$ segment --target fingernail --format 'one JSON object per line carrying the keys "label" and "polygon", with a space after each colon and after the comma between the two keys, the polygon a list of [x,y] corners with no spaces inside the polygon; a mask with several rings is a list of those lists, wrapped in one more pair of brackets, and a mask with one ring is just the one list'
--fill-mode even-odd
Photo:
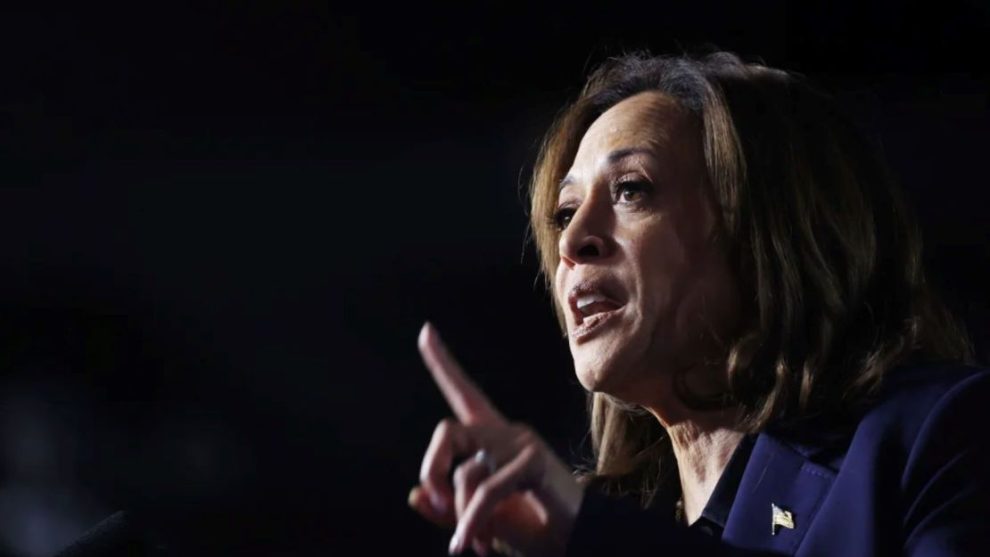
{"label": "fingernail", "polygon": [[410,491],[407,498],[407,502],[410,507],[415,507],[415,505],[418,495],[419,488],[414,486]]}
{"label": "fingernail", "polygon": [[425,322],[421,329],[417,339],[418,346],[422,349],[426,346],[427,342],[428,332],[431,327],[430,322]]}

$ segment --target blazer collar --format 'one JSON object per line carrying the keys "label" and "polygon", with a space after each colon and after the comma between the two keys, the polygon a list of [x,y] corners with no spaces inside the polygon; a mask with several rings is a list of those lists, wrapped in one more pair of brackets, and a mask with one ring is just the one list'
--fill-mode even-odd
{"label": "blazer collar", "polygon": [[[809,451],[793,448],[768,433],[760,433],[757,438],[730,511],[723,534],[723,542],[742,548],[774,552],[783,555],[793,555],[807,532],[823,499],[827,495],[835,476],[832,470],[808,460]],[[777,522],[786,523],[786,512],[792,519],[792,529],[784,525],[774,528],[774,506],[779,509]]]}

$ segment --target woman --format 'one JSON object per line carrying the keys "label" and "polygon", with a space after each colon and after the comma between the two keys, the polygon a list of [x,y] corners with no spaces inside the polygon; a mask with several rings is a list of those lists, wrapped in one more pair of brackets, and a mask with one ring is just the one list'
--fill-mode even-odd
{"label": "woman", "polygon": [[990,374],[973,366],[968,340],[924,280],[918,233],[877,152],[827,98],[793,75],[719,53],[700,59],[632,55],[610,61],[593,74],[576,102],[566,108],[546,137],[531,184],[531,225],[559,320],[567,336],[579,381],[589,391],[594,468],[576,475],[528,427],[506,421],[464,375],[428,324],[420,334],[420,352],[458,418],[440,423],[425,456],[419,485],[410,494],[410,505],[435,523],[456,525],[450,552],[499,550],[530,555],[817,554],[959,554],[988,543],[990,443],[968,430],[990,414]]}

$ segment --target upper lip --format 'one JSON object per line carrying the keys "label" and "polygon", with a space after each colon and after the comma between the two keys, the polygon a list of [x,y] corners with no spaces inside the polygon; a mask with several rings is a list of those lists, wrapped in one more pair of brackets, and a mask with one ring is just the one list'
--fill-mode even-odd
{"label": "upper lip", "polygon": [[602,277],[591,277],[580,280],[568,291],[567,299],[569,308],[575,321],[575,325],[582,325],[584,318],[582,313],[577,306],[577,302],[579,297],[590,294],[597,294],[607,299],[607,301],[620,307],[626,303],[622,295],[623,291],[618,282],[610,277]]}

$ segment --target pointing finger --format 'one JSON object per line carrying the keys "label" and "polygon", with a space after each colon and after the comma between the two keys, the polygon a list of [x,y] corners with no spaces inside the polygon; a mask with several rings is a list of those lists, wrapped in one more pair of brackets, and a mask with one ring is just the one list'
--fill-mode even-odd
{"label": "pointing finger", "polygon": [[440,390],[457,418],[463,423],[468,424],[486,422],[500,422],[505,420],[483,393],[467,376],[445,346],[432,324],[426,323],[421,330],[418,340],[418,346],[424,361]]}

